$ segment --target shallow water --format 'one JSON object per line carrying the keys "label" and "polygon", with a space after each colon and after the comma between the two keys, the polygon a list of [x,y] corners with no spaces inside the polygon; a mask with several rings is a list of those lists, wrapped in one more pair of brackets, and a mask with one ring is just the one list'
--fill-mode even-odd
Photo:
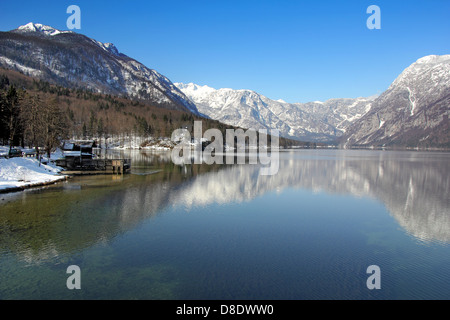
{"label": "shallow water", "polygon": [[[182,167],[173,165],[168,154],[130,152],[124,155],[132,158],[132,174],[121,176],[98,176],[76,177],[67,182],[0,197],[0,299],[450,299],[450,153],[415,152],[327,150],[281,151],[279,172],[273,176],[261,176],[256,165],[189,165]],[[68,290],[66,268],[75,264],[81,269],[81,290]],[[381,289],[368,290],[366,282],[370,275],[366,271],[369,265],[379,265]]]}

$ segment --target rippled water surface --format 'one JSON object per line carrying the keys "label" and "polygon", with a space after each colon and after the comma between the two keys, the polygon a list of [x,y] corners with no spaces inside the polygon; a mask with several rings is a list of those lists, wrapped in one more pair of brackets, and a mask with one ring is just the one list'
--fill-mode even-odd
{"label": "rippled water surface", "polygon": [[[124,155],[132,158],[132,174],[121,176],[96,176],[76,177],[67,182],[19,193],[0,195],[0,299],[450,299],[450,153],[322,150],[301,150],[280,152],[280,168],[275,176],[261,176],[256,165],[198,165],[176,166],[171,163],[169,154],[130,152]],[[81,290],[68,290],[66,268],[75,264],[81,269]],[[381,289],[368,290],[366,281],[370,275],[366,271],[369,265],[379,265]]]}

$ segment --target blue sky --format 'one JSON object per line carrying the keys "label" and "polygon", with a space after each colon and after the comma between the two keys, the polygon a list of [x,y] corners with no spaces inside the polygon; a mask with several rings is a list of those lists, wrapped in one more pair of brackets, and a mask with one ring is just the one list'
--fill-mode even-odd
{"label": "blue sky", "polygon": [[[284,0],[237,0],[107,1],[0,1],[0,31],[7,31],[29,22],[42,23],[67,31],[66,21],[69,16],[65,11],[72,3],[81,7],[81,28],[78,32],[100,41],[114,43],[120,51],[165,75],[174,82],[192,82],[217,88],[250,89],[273,99],[282,99],[289,102],[305,102],[332,98],[368,96],[383,92],[404,69],[419,58],[431,54],[450,54],[450,0],[427,0],[415,1],[387,0],[306,1]],[[381,30],[370,30],[365,26],[370,14],[366,14],[367,7],[374,4],[381,8]]]}

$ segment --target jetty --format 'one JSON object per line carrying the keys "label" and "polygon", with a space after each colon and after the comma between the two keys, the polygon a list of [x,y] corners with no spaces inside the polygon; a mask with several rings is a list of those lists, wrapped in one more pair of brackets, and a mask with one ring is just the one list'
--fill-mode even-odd
{"label": "jetty", "polygon": [[56,165],[65,169],[64,173],[70,175],[109,174],[123,174],[128,173],[131,169],[131,159],[110,159],[96,158],[92,149],[96,147],[95,141],[71,141],[69,142],[64,142],[62,148],[64,157],[56,160]]}

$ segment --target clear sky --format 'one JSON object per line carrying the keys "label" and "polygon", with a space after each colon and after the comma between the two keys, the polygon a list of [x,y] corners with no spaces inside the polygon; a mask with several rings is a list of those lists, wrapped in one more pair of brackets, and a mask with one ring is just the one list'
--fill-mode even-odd
{"label": "clear sky", "polygon": [[[282,99],[289,102],[304,102],[334,98],[369,96],[383,92],[404,69],[419,58],[431,54],[450,54],[450,0],[369,0],[302,1],[298,0],[174,0],[86,1],[82,0],[60,1],[10,1],[0,0],[0,31],[7,31],[30,22],[46,24],[67,31],[66,21],[69,16],[66,12],[68,6],[74,4],[81,8],[81,30],[74,30],[100,41],[114,43],[121,52],[160,72],[174,82],[191,82],[216,88],[251,89],[272,99]],[[381,9],[381,30],[369,30],[365,24],[370,15],[365,12],[372,3]]]}

